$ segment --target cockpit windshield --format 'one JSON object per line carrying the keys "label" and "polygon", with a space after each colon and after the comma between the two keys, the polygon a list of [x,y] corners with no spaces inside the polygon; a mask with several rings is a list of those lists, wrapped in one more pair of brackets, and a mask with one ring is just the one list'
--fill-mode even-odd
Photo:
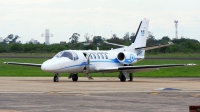
{"label": "cockpit windshield", "polygon": [[62,51],[58,53],[53,57],[56,58],[60,58],[60,57],[63,53],[63,51]]}
{"label": "cockpit windshield", "polygon": [[69,58],[71,60],[77,60],[78,58],[78,56],[75,52],[71,51],[62,51],[60,52],[53,57],[58,58],[63,58],[61,57]]}
{"label": "cockpit windshield", "polygon": [[62,52],[64,53],[60,56],[61,58],[64,57],[68,58],[72,60],[73,60],[73,56],[71,52]]}

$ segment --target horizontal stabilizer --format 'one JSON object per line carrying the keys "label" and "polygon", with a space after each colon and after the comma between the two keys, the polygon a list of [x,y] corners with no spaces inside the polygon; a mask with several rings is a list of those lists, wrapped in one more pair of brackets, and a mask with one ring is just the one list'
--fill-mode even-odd
{"label": "horizontal stabilizer", "polygon": [[139,49],[150,50],[163,47],[174,45],[174,43],[170,42],[168,42],[168,44],[159,45],[151,46],[143,47],[135,48],[137,51]]}
{"label": "horizontal stabilizer", "polygon": [[4,62],[4,64],[9,64],[16,65],[29,66],[41,67],[42,64],[29,63],[25,63],[11,62]]}
{"label": "horizontal stabilizer", "polygon": [[121,47],[125,47],[125,45],[116,44],[114,43],[110,43],[106,41],[104,41],[104,43],[117,46]]}

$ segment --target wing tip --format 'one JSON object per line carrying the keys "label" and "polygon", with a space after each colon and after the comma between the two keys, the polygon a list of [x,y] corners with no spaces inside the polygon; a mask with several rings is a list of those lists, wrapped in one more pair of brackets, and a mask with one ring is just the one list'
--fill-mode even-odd
{"label": "wing tip", "polygon": [[174,43],[172,42],[168,42],[169,45],[174,45]]}
{"label": "wing tip", "polygon": [[196,66],[198,64],[194,64],[192,63],[190,64],[186,64],[186,66]]}

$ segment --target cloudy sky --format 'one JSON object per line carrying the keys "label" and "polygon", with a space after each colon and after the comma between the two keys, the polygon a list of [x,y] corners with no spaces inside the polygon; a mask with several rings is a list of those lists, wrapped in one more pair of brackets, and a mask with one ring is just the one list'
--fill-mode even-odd
{"label": "cloudy sky", "polygon": [[40,35],[45,32],[45,29],[50,29],[50,33],[54,34],[50,39],[50,43],[58,43],[61,41],[68,41],[70,36],[74,33],[80,33],[80,40],[83,41],[85,33],[87,33],[90,35],[98,35],[102,36],[106,38],[110,38],[112,33],[122,38],[126,32],[136,32],[136,31],[141,20],[144,18],[150,19],[149,31],[153,32],[156,39],[160,39],[164,36],[168,36],[171,38],[175,38],[175,29],[174,20],[178,20],[178,36],[181,37],[182,36],[194,39],[200,40],[200,0],[0,0],[0,37],[6,38],[10,34],[18,35],[22,38],[19,39],[24,43],[29,40],[33,39],[37,40],[42,43],[45,41],[45,38]]}

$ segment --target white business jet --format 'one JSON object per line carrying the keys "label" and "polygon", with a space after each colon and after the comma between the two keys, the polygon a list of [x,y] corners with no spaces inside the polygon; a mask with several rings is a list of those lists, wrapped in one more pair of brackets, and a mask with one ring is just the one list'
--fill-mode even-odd
{"label": "white business jet", "polygon": [[175,64],[153,65],[143,65],[137,66],[131,65],[145,58],[145,50],[149,50],[162,47],[173,45],[173,43],[168,42],[170,43],[163,45],[161,45],[146,47],[147,33],[148,35],[149,20],[143,19],[140,23],[138,29],[136,33],[136,37],[132,44],[129,46],[127,46],[116,44],[106,42],[106,43],[114,45],[121,46],[121,48],[108,50],[65,50],[60,52],[56,54],[53,58],[46,61],[42,64],[27,63],[9,62],[3,62],[6,64],[22,65],[27,66],[32,66],[41,67],[42,70],[47,72],[54,73],[55,75],[53,79],[55,83],[59,81],[59,74],[62,73],[70,73],[69,78],[72,78],[73,82],[78,80],[78,73],[84,73],[88,79],[93,79],[90,74],[91,73],[102,72],[102,73],[107,72],[119,72],[119,78],[121,82],[125,82],[128,78],[131,82],[133,79],[132,73],[139,72],[139,71],[156,70],[159,68],[173,67],[178,66],[191,66],[196,64]]}

